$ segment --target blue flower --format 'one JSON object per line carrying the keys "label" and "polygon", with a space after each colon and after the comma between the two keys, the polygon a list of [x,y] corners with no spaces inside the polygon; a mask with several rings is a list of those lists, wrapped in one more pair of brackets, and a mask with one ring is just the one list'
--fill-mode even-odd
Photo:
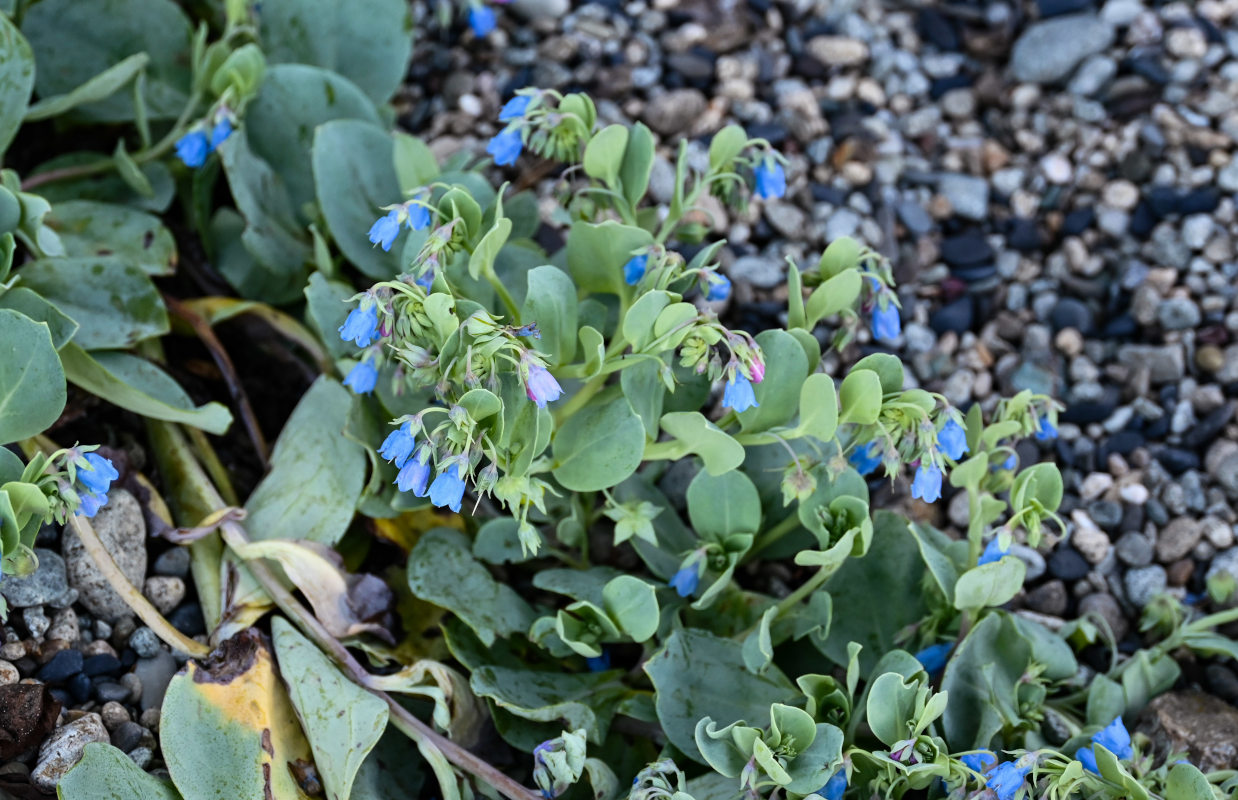
{"label": "blue flower", "polygon": [[973,771],[982,773],[997,762],[996,754],[988,750],[975,753],[967,754],[960,756],[959,760],[967,767]]}
{"label": "blue flower", "polygon": [[523,138],[519,128],[510,125],[491,138],[486,150],[494,159],[495,165],[510,165],[515,163],[523,149]]}
{"label": "blue flower", "polygon": [[1085,769],[1095,774],[1099,773],[1095,755],[1091,745],[1086,746],[1078,749],[1075,754],[1075,758],[1082,763]]}
{"label": "blue flower", "polygon": [[922,464],[917,470],[912,486],[912,497],[920,499],[931,504],[941,497],[942,479],[942,470],[933,464]]}
{"label": "blue flower", "polygon": [[436,273],[434,268],[430,267],[415,279],[416,284],[427,292],[431,290],[435,279]]}
{"label": "blue flower", "polygon": [[111,482],[118,478],[119,474],[110,460],[103,457],[94,452],[86,453],[83,458],[89,467],[79,467],[76,471],[78,481],[90,492],[104,495],[108,492]]}
{"label": "blue flower", "polygon": [[1003,557],[1009,553],[1008,549],[1001,548],[1000,543],[1000,537],[995,536],[988,542],[981,555],[978,561],[978,565],[982,565],[998,561]]}
{"label": "blue flower", "polygon": [[1030,770],[1030,766],[1019,766],[1013,762],[1006,762],[997,766],[990,774],[987,780],[987,786],[995,792],[999,800],[1012,800],[1023,785],[1026,776]]}
{"label": "blue flower", "polygon": [[368,237],[372,244],[380,244],[385,252],[389,252],[400,232],[399,211],[393,209],[389,213],[375,221],[369,230]]}
{"label": "blue flower", "polygon": [[1118,758],[1123,760],[1132,758],[1134,754],[1130,736],[1124,725],[1122,718],[1117,717],[1106,727],[1091,737],[1091,741],[1104,747]]}
{"label": "blue flower", "polygon": [[210,144],[205,133],[195,129],[182,136],[176,143],[175,147],[177,155],[187,167],[200,168],[205,162],[206,158],[210,151]]}
{"label": "blue flower", "polygon": [[562,388],[554,377],[542,366],[535,364],[530,364],[528,372],[528,376],[526,380],[526,392],[529,398],[540,408],[545,408],[547,403],[557,400],[562,395]]}
{"label": "blue flower", "polygon": [[410,422],[406,422],[388,435],[378,451],[380,457],[392,463],[398,468],[404,467],[406,462],[413,452],[416,440]]}
{"label": "blue flower", "polygon": [[611,665],[611,656],[609,650],[603,648],[601,655],[596,657],[588,657],[586,660],[587,667],[592,672],[601,672],[610,669]]}
{"label": "blue flower", "polygon": [[753,388],[748,378],[737,370],[725,386],[722,403],[724,407],[732,408],[736,413],[741,413],[752,407],[758,407]]}
{"label": "blue flower", "polygon": [[914,656],[921,664],[926,672],[931,676],[938,674],[945,668],[949,655],[953,647],[953,643],[943,642],[931,645],[918,652]]}
{"label": "blue flower", "polygon": [[483,37],[489,34],[496,26],[496,16],[493,10],[487,6],[483,5],[473,5],[470,9],[468,15],[469,23],[474,33],[477,37]]}
{"label": "blue flower", "polygon": [[374,390],[378,377],[378,371],[369,361],[360,361],[350,371],[343,382],[344,385],[349,387],[357,394],[368,394]]}
{"label": "blue flower", "polygon": [[429,495],[432,503],[437,507],[448,507],[454,512],[459,512],[465,488],[465,483],[459,476],[458,465],[453,463],[445,470],[441,470],[435,478],[429,489]]}
{"label": "blue flower", "polygon": [[421,230],[430,225],[432,219],[430,209],[425,205],[420,202],[410,202],[407,207],[408,215],[407,226],[412,230]]}
{"label": "blue flower", "polygon": [[524,116],[533,99],[531,95],[516,95],[509,100],[500,110],[499,121],[503,122],[507,122]]}
{"label": "blue flower", "polygon": [[771,157],[767,157],[755,170],[755,189],[757,196],[767,199],[784,197],[786,189],[786,180],[783,166]]}
{"label": "blue flower", "polygon": [[513,331],[513,335],[521,337],[530,337],[541,340],[541,333],[536,322],[533,322],[520,327]]}
{"label": "blue flower", "polygon": [[100,508],[104,507],[108,501],[108,497],[104,494],[98,494],[91,492],[87,492],[80,495],[80,505],[76,513],[84,516],[88,518],[93,518]]}
{"label": "blue flower", "polygon": [[830,778],[824,786],[815,793],[827,800],[841,800],[848,786],[845,769],[840,767]]}
{"label": "blue flower", "polygon": [[1052,423],[1047,415],[1040,415],[1038,422],[1038,428],[1035,433],[1035,438],[1039,441],[1049,441],[1058,437],[1058,430]]}
{"label": "blue flower", "polygon": [[210,148],[212,152],[219,147],[233,132],[233,127],[229,118],[225,116],[219,119],[212,128],[210,135]]}
{"label": "blue flower", "polygon": [[966,441],[966,434],[963,428],[954,419],[950,419],[938,434],[938,444],[942,453],[952,460],[958,461],[965,454],[970,451]]}
{"label": "blue flower", "polygon": [[883,307],[879,302],[873,309],[871,319],[871,330],[874,338],[884,341],[894,341],[901,333],[901,321],[898,307],[891,302],[887,302]]}
{"label": "blue flower", "polygon": [[631,257],[623,266],[623,273],[625,282],[629,285],[636,285],[644,276],[647,268],[647,264],[649,256],[645,253]]}
{"label": "blue flower", "polygon": [[872,441],[853,450],[848,456],[848,461],[862,476],[866,476],[875,470],[883,463],[882,450],[878,441]]}
{"label": "blue flower", "polygon": [[368,347],[373,339],[378,338],[378,323],[376,307],[372,304],[354,309],[349,313],[344,324],[338,329],[343,341],[352,341],[359,347]]}
{"label": "blue flower", "polygon": [[715,272],[710,272],[707,277],[708,287],[706,295],[706,300],[713,302],[721,301],[727,299],[731,292],[732,285],[730,280],[725,276]]}
{"label": "blue flower", "polygon": [[1002,469],[1007,470],[1014,470],[1018,462],[1017,455],[1012,453],[1001,466]]}
{"label": "blue flower", "polygon": [[675,589],[679,596],[686,598],[692,596],[698,588],[700,576],[697,564],[693,563],[678,570],[668,582],[671,587]]}
{"label": "blue flower", "polygon": [[395,483],[401,492],[412,491],[416,497],[425,497],[427,493],[427,486],[431,469],[429,463],[418,457],[413,457],[406,462],[399,472]]}

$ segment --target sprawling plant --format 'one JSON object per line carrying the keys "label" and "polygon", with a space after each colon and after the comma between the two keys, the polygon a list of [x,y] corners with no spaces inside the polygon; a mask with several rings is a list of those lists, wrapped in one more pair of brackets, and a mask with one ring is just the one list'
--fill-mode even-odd
{"label": "sprawling plant", "polygon": [[[704,146],[680,142],[667,203],[650,197],[659,144],[644,125],[600,124],[590,97],[528,87],[504,100],[482,158],[463,150],[440,161],[420,139],[391,129],[388,102],[403,77],[411,37],[401,0],[193,3],[197,27],[169,0],[115,0],[104,11],[70,0],[0,5],[1,145],[52,117],[66,137],[93,126],[116,145],[27,164],[20,148],[2,175],[0,329],[1,441],[21,442],[27,461],[0,452],[0,515],[5,571],[29,569],[38,526],[56,518],[96,545],[89,521],[122,471],[91,447],[57,448],[45,432],[64,409],[66,381],[146,418],[146,440],[161,480],[141,485],[167,494],[180,529],[166,534],[189,547],[210,641],[188,640],[130,591],[136,613],[191,661],[169,686],[159,730],[171,784],[142,774],[116,750],[92,745],[59,789],[70,800],[140,784],[171,798],[410,797],[430,767],[446,800],[501,794],[515,800],[560,797],[703,800],[870,797],[1219,797],[1235,788],[1230,774],[1207,774],[1129,734],[1122,721],[1178,679],[1174,650],[1233,654],[1233,643],[1211,630],[1237,614],[1202,615],[1170,600],[1149,607],[1153,644],[1099,674],[1076,661],[1077,648],[1114,644],[1108,631],[1084,619],[1057,630],[1003,608],[1021,588],[1027,567],[1010,549],[1056,524],[1063,483],[1052,464],[1020,464],[1018,442],[1056,437],[1056,404],[1031,392],[963,410],[912,384],[898,359],[878,346],[900,336],[898,298],[886,259],[852,239],[834,240],[814,264],[788,264],[786,320],[763,332],[729,327],[721,217],[788,192],[787,160],[766,142],[727,125]],[[219,403],[197,407],[161,366],[170,316],[204,342],[227,378],[237,377],[211,326],[253,313],[309,354],[314,379],[269,454],[241,388],[233,395],[265,475],[243,505],[204,432],[223,434],[232,418]],[[170,298],[151,281],[178,266],[174,239],[155,214],[175,215],[238,297]],[[912,498],[934,504],[950,488],[967,496],[968,530],[958,539],[902,512],[871,508],[870,484],[909,479]],[[550,202],[489,177],[539,161]],[[484,760],[503,749],[489,731],[530,758],[505,773]],[[481,2],[468,6],[477,36],[494,24]]]}

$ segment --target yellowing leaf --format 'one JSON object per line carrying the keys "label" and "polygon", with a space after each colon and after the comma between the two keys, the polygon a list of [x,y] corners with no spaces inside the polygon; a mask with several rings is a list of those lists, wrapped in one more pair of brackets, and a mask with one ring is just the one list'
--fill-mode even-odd
{"label": "yellowing leaf", "polygon": [[171,777],[186,800],[237,800],[244,798],[271,800],[302,800],[305,796],[294,775],[303,773],[310,760],[310,750],[283,685],[277,677],[271,652],[262,635],[251,627],[223,643],[203,664],[192,661],[170,681],[159,722],[161,746]]}

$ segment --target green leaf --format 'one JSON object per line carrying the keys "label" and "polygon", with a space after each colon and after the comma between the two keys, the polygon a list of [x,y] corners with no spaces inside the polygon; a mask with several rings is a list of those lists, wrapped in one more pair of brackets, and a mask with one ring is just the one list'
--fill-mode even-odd
{"label": "green leaf", "polygon": [[[432,152],[423,140],[397,130],[395,137],[393,156],[395,168],[402,195],[404,196],[433,182],[439,175],[438,164]],[[519,206],[519,202],[513,197],[508,204]],[[519,197],[529,197],[529,193],[522,193]],[[517,236],[523,235],[518,232]]]}
{"label": "green leaf", "polygon": [[766,330],[755,337],[756,341],[761,348],[766,366],[764,380],[754,386],[754,393],[759,406],[739,414],[741,428],[747,433],[763,431],[775,426],[787,423],[795,414],[799,407],[800,389],[809,373],[810,367],[803,349],[796,338],[784,330]]}
{"label": "green leaf", "polygon": [[515,746],[530,751],[543,740],[556,736],[563,730],[585,730],[590,741],[599,744],[604,741],[620,700],[630,693],[612,672],[572,674],[558,670],[546,671],[486,665],[473,670],[469,683],[474,693],[491,701],[495,708],[495,723],[504,737]]}
{"label": "green leaf", "polygon": [[748,477],[741,472],[733,471],[714,476],[703,470],[698,473],[689,485],[686,495],[689,515],[692,527],[699,535],[719,540],[732,534],[741,533],[754,534],[761,526],[761,507],[756,487]]}
{"label": "green leaf", "polygon": [[19,286],[0,294],[0,307],[16,311],[37,322],[45,322],[49,327],[54,347],[58,350],[73,337],[78,329],[78,324],[33,290]]}
{"label": "green leaf", "polygon": [[406,800],[410,797],[418,797],[425,777],[422,767],[422,758],[418,755],[416,747],[405,734],[390,726],[362,764],[353,784],[351,800]]}
{"label": "green leaf", "polygon": [[818,268],[824,278],[830,278],[838,275],[844,270],[859,266],[860,246],[856,240],[848,236],[844,236],[832,241],[827,247],[819,261]]}
{"label": "green leaf", "polygon": [[774,703],[790,703],[799,694],[777,666],[771,666],[758,675],[744,667],[742,646],[739,642],[716,637],[704,631],[693,629],[676,629],[664,644],[643,666],[654,685],[658,719],[670,742],[695,761],[705,763],[695,740],[695,729],[700,718],[711,717],[720,728],[743,719],[748,725],[763,727],[769,722],[769,708]]}
{"label": "green leaf", "polygon": [[275,304],[290,302],[299,296],[312,258],[312,248],[304,230],[296,220],[288,191],[279,175],[264,161],[253,153],[245,136],[230,136],[217,150],[237,209],[244,218],[244,226],[238,225],[235,216],[227,208],[217,211],[211,223],[211,232],[220,253],[219,269],[242,296]]}
{"label": "green leaf", "polygon": [[[141,165],[140,170],[154,191],[153,196],[143,196],[134,191],[121,177],[111,170],[82,178],[50,182],[38,187],[39,194],[52,204],[80,200],[91,200],[120,204],[157,213],[165,212],[172,202],[175,191],[175,185],[167,165],[161,161],[151,161]],[[37,174],[56,169],[93,164],[102,160],[98,153],[76,152],[63,155],[39,165],[32,174]]]}
{"label": "green leaf", "polygon": [[746,455],[744,448],[735,439],[708,420],[698,411],[664,413],[660,423],[662,430],[684,444],[690,453],[694,453],[701,457],[706,471],[710,476],[721,476],[737,468],[744,462]]}
{"label": "green leaf", "polygon": [[634,210],[647,190],[654,158],[655,148],[653,135],[643,123],[638,122],[630,128],[620,173],[624,196]]}
{"label": "green leaf", "polygon": [[[38,65],[34,85],[41,99],[68,94],[125,58],[143,52],[149,56],[142,97],[149,120],[175,119],[188,101],[191,75],[187,57],[190,48],[191,30],[188,18],[172,0],[101,0],[87,4],[74,0],[43,0],[27,9],[21,27],[32,48]],[[96,122],[129,122],[136,116],[132,93],[125,92],[74,109],[76,114]]]}
{"label": "green leaf", "polygon": [[316,332],[330,355],[334,358],[353,357],[358,353],[354,343],[342,340],[337,329],[343,325],[349,312],[355,305],[347,301],[356,293],[352,286],[341,281],[331,280],[317,272],[310,275],[308,283],[304,290],[307,320]]}
{"label": "green leaf", "polygon": [[[475,280],[482,276],[488,269],[493,270],[495,261],[500,251],[510,235],[512,224],[511,220],[504,218],[498,218],[493,225],[482,237],[470,255],[468,265],[468,271],[471,277]],[[496,206],[496,213],[501,215],[501,207]]]}
{"label": "green leaf", "polygon": [[874,371],[879,377],[883,394],[890,394],[900,392],[903,388],[905,373],[901,360],[897,357],[886,353],[874,353],[859,360],[853,365],[852,370],[864,369]]}
{"label": "green leaf", "polygon": [[642,360],[623,370],[620,374],[620,384],[623,394],[642,421],[647,438],[652,441],[657,439],[660,420],[664,406],[666,391],[662,376],[665,363],[651,358]]}
{"label": "green leaf", "polygon": [[258,630],[249,628],[227,640],[212,659],[188,662],[171,681],[163,701],[159,725],[160,748],[174,783],[186,800],[236,800],[244,798],[279,800],[301,800],[298,784],[287,764],[300,760],[310,761],[311,753],[286,692],[277,675],[270,650]]}
{"label": "green leaf", "polygon": [[1171,767],[1165,787],[1165,800],[1213,800],[1216,796],[1208,780],[1198,768],[1188,763],[1180,762]]}
{"label": "green leaf", "polygon": [[948,603],[953,604],[955,595],[955,585],[958,580],[958,569],[954,558],[950,552],[957,545],[961,545],[960,555],[966,554],[966,543],[956,543],[936,528],[917,522],[912,522],[907,529],[915,539],[919,548],[922,559]]}
{"label": "green leaf", "polygon": [[22,285],[39,293],[80,326],[74,338],[76,344],[87,349],[131,347],[141,340],[168,333],[169,325],[166,310],[158,291],[145,273],[124,259],[111,257],[57,258],[38,260],[25,265],[18,271]]}
{"label": "green leaf", "polygon": [[50,118],[64,113],[83,104],[101,101],[113,95],[145,70],[151,58],[144,52],[139,52],[127,57],[65,94],[44,98],[29,108],[25,116],[24,122],[32,122]]}
{"label": "green leaf", "polygon": [[715,135],[710,144],[709,153],[711,171],[717,172],[731,171],[734,161],[747,145],[748,139],[747,134],[741,126],[732,124],[724,128]]}
{"label": "green leaf", "polygon": [[809,328],[814,327],[824,318],[853,306],[859,296],[862,286],[860,273],[853,269],[841,273],[827,280],[817,287],[808,298],[805,309]]}
{"label": "green leaf", "polygon": [[839,390],[841,410],[839,416],[839,421],[864,425],[876,423],[882,406],[882,387],[879,375],[871,370],[860,370],[853,368],[843,380]]}
{"label": "green leaf", "polygon": [[800,390],[799,411],[800,420],[796,430],[800,433],[812,436],[821,441],[829,441],[835,436],[838,423],[838,400],[832,377],[823,373],[814,373],[805,380]]}
{"label": "green leaf", "polygon": [[573,222],[567,237],[566,254],[567,264],[574,282],[580,290],[587,292],[622,294],[628,290],[622,276],[622,267],[632,256],[632,251],[649,246],[653,243],[653,236],[644,229],[628,226],[612,221],[595,224],[582,221]]}
{"label": "green leaf", "polygon": [[1020,559],[1012,556],[1007,556],[995,561],[975,567],[963,573],[956,583],[954,593],[954,607],[960,610],[985,608],[1002,605],[1014,597],[1022,587],[1027,565]]}
{"label": "green leaf", "polygon": [[1019,724],[1023,718],[1019,708],[1016,690],[1030,662],[1030,646],[1006,616],[998,614],[992,614],[983,618],[969,633],[955,651],[947,665],[941,688],[949,693],[950,701],[943,715],[942,721],[947,741],[953,751],[989,747],[993,737],[1005,727]]}
{"label": "green leaf", "polygon": [[56,787],[58,800],[156,800],[180,800],[181,796],[169,781],[158,778],[146,772],[123,752],[109,744],[91,742],[85,745],[81,760],[61,778]]}
{"label": "green leaf", "polygon": [[177,260],[176,245],[171,233],[155,216],[121,205],[82,200],[56,203],[43,221],[59,235],[67,257],[96,258],[111,256],[126,260],[149,275],[170,275],[174,271]]}
{"label": "green leaf", "polygon": [[915,711],[919,681],[908,680],[896,672],[887,672],[878,676],[868,688],[865,718],[874,735],[889,747],[906,738],[911,732],[910,724]]}
{"label": "green leaf", "polygon": [[35,59],[30,45],[9,18],[0,13],[0,156],[8,148],[22,123],[33,88],[35,79]]}
{"label": "green leaf", "polygon": [[65,375],[46,324],[34,321],[15,311],[0,308],[0,444],[18,441],[39,434],[56,421],[66,402]]}
{"label": "green leaf", "polygon": [[339,541],[352,519],[364,483],[366,456],[360,445],[345,436],[344,429],[353,401],[350,391],[324,375],[315,382],[301,399],[280,434],[271,457],[271,468],[246,502],[247,524],[255,539],[307,539],[331,545]]}
{"label": "green leaf", "polygon": [[619,175],[629,138],[629,129],[624,125],[612,124],[595,133],[586,146],[583,159],[583,166],[586,174],[611,186],[615,183]]}
{"label": "green leaf", "polygon": [[657,631],[659,623],[659,609],[655,588],[644,580],[630,575],[621,575],[606,583],[602,593],[604,609],[621,630],[637,642],[644,642],[653,636]]}
{"label": "green leaf", "polygon": [[397,89],[405,75],[412,49],[413,28],[407,5],[400,0],[350,0],[346,5],[329,0],[263,0],[260,15],[260,35],[263,51],[272,64],[287,62],[316,65],[340,74],[355,83],[376,104],[384,104]]}
{"label": "green leaf", "polygon": [[318,771],[330,800],[349,800],[354,780],[362,763],[381,737],[386,726],[389,712],[385,702],[343,676],[335,665],[282,617],[272,619],[272,633],[280,671],[310,744]]}
{"label": "green leaf", "polygon": [[490,564],[519,563],[529,560],[533,556],[525,551],[520,542],[518,535],[519,521],[510,517],[502,517],[489,520],[482,524],[474,538],[472,552],[475,557]]}
{"label": "green leaf", "polygon": [[595,491],[615,486],[634,472],[642,460],[645,444],[644,426],[625,398],[618,396],[608,400],[596,398],[569,418],[556,433],[553,442],[554,476],[563,487],[571,491]]}
{"label": "green leaf", "polygon": [[[142,360],[123,353],[96,352],[88,353],[75,343],[70,342],[61,349],[60,356],[68,381],[124,409],[150,418],[189,425],[214,434],[224,434],[233,418],[225,406],[213,401],[194,409],[183,392],[172,393],[171,388],[176,383],[143,360],[141,368],[133,362]],[[185,405],[180,406],[168,401],[184,399]],[[157,371],[163,379],[152,377]]]}
{"label": "green leaf", "polygon": [[402,201],[400,189],[393,171],[393,140],[382,128],[359,120],[335,120],[319,126],[314,136],[312,159],[315,186],[319,203],[332,235],[344,255],[367,276],[381,280],[391,278],[402,270],[397,252],[386,252],[369,241],[368,232],[374,221],[384,213],[380,207]]}
{"label": "green leaf", "polygon": [[[305,212],[305,206],[316,201],[314,175],[306,166],[309,162],[316,127],[335,119],[355,119],[377,126],[381,124],[373,102],[353,83],[336,72],[307,64],[275,64],[267,70],[258,95],[246,109],[243,131],[254,154],[266,161],[279,176],[287,189],[293,211],[299,219],[311,220],[314,216]],[[403,198],[397,194],[383,203],[396,203]],[[266,17],[269,7],[264,4],[262,15]],[[376,219],[380,213],[376,208],[372,215]]]}
{"label": "green leaf", "polygon": [[1060,504],[1063,494],[1063,485],[1061,475],[1056,465],[1051,463],[1044,463],[1034,465],[1020,472],[1016,477],[1010,492],[1012,508],[1016,513],[1029,505],[1034,499],[1047,511],[1056,511]]}
{"label": "green leaf", "polygon": [[415,596],[453,612],[469,625],[485,645],[492,645],[496,638],[527,631],[535,616],[531,607],[509,586],[497,582],[484,567],[472,557],[467,540],[457,532],[442,527],[423,534],[410,555],[408,565],[408,585]]}
{"label": "green leaf", "polygon": [[628,310],[622,321],[622,334],[635,351],[639,351],[659,333],[655,329],[655,324],[664,308],[676,300],[676,296],[664,290],[651,290],[641,295]]}
{"label": "green leaf", "polygon": [[1139,650],[1131,657],[1131,661],[1124,670],[1121,677],[1121,682],[1126,698],[1126,708],[1130,711],[1142,710],[1151,699],[1173,687],[1181,674],[1181,669],[1171,655],[1162,653],[1154,656],[1148,650]]}
{"label": "green leaf", "polygon": [[578,336],[580,343],[582,355],[586,366],[586,377],[594,377],[600,371],[605,360],[606,343],[602,334],[595,328],[585,324],[579,329]]}
{"label": "green leaf", "polygon": [[1105,726],[1117,717],[1122,716],[1126,710],[1125,694],[1122,686],[1103,674],[1098,674],[1088,686],[1086,710],[1086,720],[1089,725]]}
{"label": "green leaf", "polygon": [[906,627],[919,621],[927,612],[919,587],[925,568],[905,520],[890,512],[878,511],[874,516],[873,540],[868,553],[863,557],[847,559],[825,585],[833,600],[834,610],[833,624],[823,652],[839,666],[849,662],[848,645],[854,641],[863,646],[858,660],[864,673],[870,672],[881,655],[895,648],[897,639]]}

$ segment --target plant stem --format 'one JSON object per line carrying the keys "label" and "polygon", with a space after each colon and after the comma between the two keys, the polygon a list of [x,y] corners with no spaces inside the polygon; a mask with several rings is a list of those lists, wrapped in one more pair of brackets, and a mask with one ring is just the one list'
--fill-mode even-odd
{"label": "plant stem", "polygon": [[[401,705],[387,693],[372,688],[369,674],[347,649],[328,632],[317,619],[284,588],[265,565],[254,560],[247,560],[246,565],[274,602],[294,623],[308,637],[340,666],[351,680],[370,691],[388,704],[392,723],[420,746],[428,745],[440,751],[450,763],[482,780],[511,800],[541,800],[540,796],[465,749],[439,734]],[[234,521],[226,521],[220,526],[224,541],[235,548],[246,544],[250,541],[243,528]]]}
{"label": "plant stem", "polygon": [[792,513],[768,530],[750,550],[740,562],[745,563],[758,553],[776,542],[789,533],[802,526],[797,513]]}
{"label": "plant stem", "polygon": [[89,521],[84,516],[74,515],[69,518],[69,523],[79,537],[86,551],[112,588],[147,626],[167,644],[177,650],[197,658],[203,658],[211,653],[211,648],[188,637],[176,630],[125,576],[93,529]]}
{"label": "plant stem", "polygon": [[498,277],[494,271],[493,266],[488,264],[484,270],[485,277],[491,286],[496,292],[511,318],[512,324],[516,325],[520,324],[521,315],[509,291]]}
{"label": "plant stem", "polygon": [[777,604],[777,617],[781,617],[788,611],[798,605],[828,580],[835,570],[824,565],[807,581]]}

